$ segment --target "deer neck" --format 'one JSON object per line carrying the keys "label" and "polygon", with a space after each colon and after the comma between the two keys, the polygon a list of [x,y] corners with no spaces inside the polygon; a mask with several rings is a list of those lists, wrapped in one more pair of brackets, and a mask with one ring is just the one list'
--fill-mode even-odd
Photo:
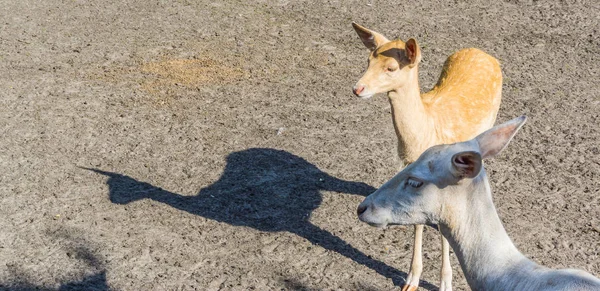
{"label": "deer neck", "polygon": [[394,127],[398,138],[398,149],[400,157],[406,163],[411,163],[415,161],[423,151],[435,144],[435,131],[431,117],[421,98],[418,77],[418,67],[410,70],[408,81],[404,86],[392,90],[388,92],[388,96],[391,107]]}
{"label": "deer neck", "polygon": [[[451,206],[447,204],[442,210],[442,215],[440,221],[440,230],[449,242],[456,254],[466,278],[472,290],[507,290],[526,280],[526,273],[541,268],[528,259],[519,252],[507,234],[493,204],[489,184],[484,169],[481,174],[471,181],[472,185],[463,188],[470,192],[463,195],[457,195]],[[460,196],[469,198],[460,201]]]}

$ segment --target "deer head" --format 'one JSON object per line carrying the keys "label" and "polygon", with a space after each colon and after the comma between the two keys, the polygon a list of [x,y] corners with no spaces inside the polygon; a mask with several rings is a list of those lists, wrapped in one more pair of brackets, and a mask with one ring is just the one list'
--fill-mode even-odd
{"label": "deer head", "polygon": [[412,38],[405,42],[398,40],[391,41],[379,33],[370,30],[355,23],[351,23],[365,46],[371,51],[368,60],[368,68],[362,77],[353,88],[354,94],[362,98],[368,98],[378,93],[388,92],[397,88],[403,87],[409,81],[417,75],[412,73],[417,70],[417,66],[421,59],[421,53],[416,41]]}
{"label": "deer head", "polygon": [[470,204],[465,202],[479,185],[485,172],[482,165],[482,159],[493,157],[501,152],[507,145],[526,120],[526,116],[522,116],[490,129],[471,140],[449,145],[439,145],[429,148],[413,163],[407,167],[369,196],[359,205],[357,212],[360,220],[375,226],[384,226],[394,224],[408,225],[421,224],[438,224],[452,218],[446,216],[459,213],[469,209],[461,209]]}

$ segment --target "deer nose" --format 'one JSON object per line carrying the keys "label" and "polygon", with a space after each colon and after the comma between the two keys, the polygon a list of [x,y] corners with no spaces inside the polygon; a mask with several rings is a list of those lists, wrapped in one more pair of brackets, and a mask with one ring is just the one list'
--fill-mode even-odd
{"label": "deer nose", "polygon": [[359,216],[364,213],[367,209],[368,207],[366,205],[360,204],[357,209],[357,215]]}
{"label": "deer nose", "polygon": [[365,87],[362,85],[357,85],[353,87],[353,93],[358,96],[358,95],[364,91]]}

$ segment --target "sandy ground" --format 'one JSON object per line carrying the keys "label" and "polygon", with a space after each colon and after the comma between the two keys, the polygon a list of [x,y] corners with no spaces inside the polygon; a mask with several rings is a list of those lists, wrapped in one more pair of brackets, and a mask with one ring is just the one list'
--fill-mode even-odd
{"label": "sandy ground", "polygon": [[[545,266],[582,268],[600,277],[600,33],[600,1],[454,1],[320,1],[140,1],[25,0],[0,2],[0,289],[85,290],[387,290],[401,287],[409,267],[412,227],[394,227],[382,231],[359,222],[354,212],[358,203],[397,171],[396,142],[385,95],[362,101],[351,94],[351,88],[366,67],[367,52],[349,25],[353,20],[393,38],[416,38],[422,47],[421,86],[427,91],[436,81],[446,56],[463,47],[477,47],[500,59],[505,79],[499,123],[525,113],[531,118],[502,156],[487,163],[498,211],[510,236],[524,254]],[[423,289],[437,290],[440,246],[435,229],[425,231]],[[452,254],[455,290],[468,290],[456,258]]]}

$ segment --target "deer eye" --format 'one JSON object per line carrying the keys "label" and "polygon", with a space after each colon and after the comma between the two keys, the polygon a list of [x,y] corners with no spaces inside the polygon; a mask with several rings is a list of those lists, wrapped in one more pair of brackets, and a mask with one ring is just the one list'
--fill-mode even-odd
{"label": "deer eye", "polygon": [[423,182],[415,179],[413,178],[409,178],[406,180],[406,184],[414,188],[418,188],[422,186],[423,184]]}
{"label": "deer eye", "polygon": [[387,71],[390,72],[392,72],[398,69],[395,67],[389,66],[391,67],[387,67]]}

